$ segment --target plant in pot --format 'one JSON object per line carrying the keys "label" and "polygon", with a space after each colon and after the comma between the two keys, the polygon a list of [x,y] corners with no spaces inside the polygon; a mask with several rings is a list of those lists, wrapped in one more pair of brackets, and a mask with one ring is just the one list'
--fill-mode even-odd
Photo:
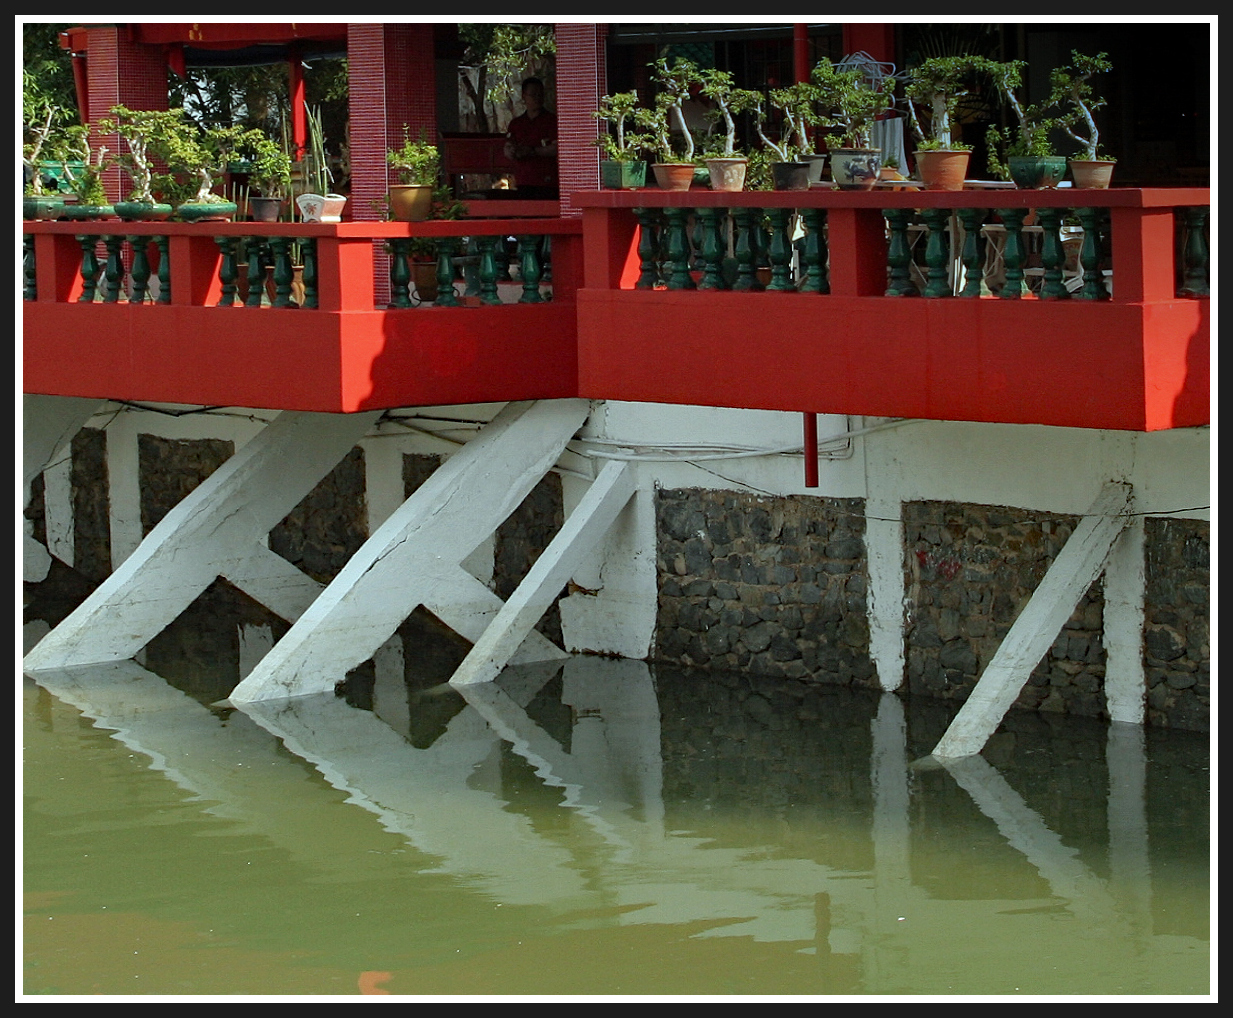
{"label": "plant in pot", "polygon": [[608,189],[628,190],[645,186],[647,163],[639,157],[650,142],[650,137],[645,134],[626,130],[626,123],[635,124],[639,96],[635,90],[600,96],[599,108],[594,114],[596,118],[607,122],[608,129],[596,142],[604,157],[600,160],[601,186]]}
{"label": "plant in pot", "polygon": [[1006,180],[1012,180],[1018,187],[1029,189],[1056,187],[1066,173],[1066,158],[1054,152],[1049,134],[1063,120],[1055,114],[1052,94],[1042,103],[1028,104],[1018,95],[1023,86],[1023,73],[1027,66],[1025,61],[1016,60],[1002,63],[991,62],[991,71],[999,93],[1014,115],[1017,125],[1012,133],[992,125],[987,132],[989,166],[994,173]]}
{"label": "plant in pot", "polygon": [[753,106],[753,119],[758,136],[769,151],[777,155],[778,160],[771,163],[772,180],[776,191],[803,191],[809,189],[811,170],[814,164],[802,157],[811,154],[810,129],[817,121],[815,110],[821,96],[820,88],[806,80],[780,89],[771,89],[767,96],[768,105],[779,111],[779,128],[774,139],[767,131],[767,114],[760,95]]}
{"label": "plant in pot", "polygon": [[[956,140],[956,120],[961,101],[978,89],[981,76],[993,72],[992,62],[980,55],[930,57],[911,70],[905,89],[909,124],[917,141],[914,157],[922,183],[930,190],[962,190],[970,157],[971,147]],[[922,127],[922,115],[928,127]]]}
{"label": "plant in pot", "polygon": [[309,150],[301,165],[301,179],[305,190],[296,197],[296,204],[304,222],[336,223],[341,221],[341,215],[347,200],[346,196],[329,191],[334,179],[330,169],[319,107],[309,107],[307,111],[307,122],[309,137]]}
{"label": "plant in pot", "polygon": [[722,124],[715,155],[709,155],[705,160],[712,190],[739,191],[743,189],[748,157],[737,153],[736,136],[736,116],[752,108],[760,98],[759,92],[736,88],[731,73],[714,68],[698,70],[699,92],[713,103],[709,116]]}
{"label": "plant in pot", "polygon": [[438,184],[440,160],[437,146],[427,141],[422,131],[418,140],[412,140],[408,125],[403,125],[404,140],[401,147],[387,151],[387,162],[398,174],[398,183],[390,185],[389,201],[392,218],[397,221],[422,221],[431,218],[434,192]]}
{"label": "plant in pot", "polygon": [[1099,150],[1099,131],[1093,113],[1106,105],[1106,100],[1094,92],[1091,79],[1098,74],[1110,72],[1113,66],[1104,51],[1092,57],[1074,50],[1070,66],[1053,69],[1051,77],[1052,99],[1064,108],[1069,107],[1070,112],[1059,125],[1066,134],[1080,145],[1080,151],[1068,161],[1076,188],[1108,188],[1116,160]]}
{"label": "plant in pot", "polygon": [[[453,238],[411,237],[407,249],[415,294],[420,301],[433,302],[438,299],[440,289],[439,270],[441,258],[442,243],[453,242]],[[455,198],[451,189],[446,185],[440,185],[431,190],[428,213],[423,220],[460,220],[467,215],[467,205]]]}
{"label": "plant in pot", "polygon": [[[190,119],[183,110],[173,110],[161,121],[152,141],[153,149],[166,163],[172,175],[184,185],[187,195],[176,207],[176,218],[189,222],[227,220],[233,218],[238,205],[213,192],[224,172],[249,140],[245,129],[237,126],[227,127],[203,128]],[[263,137],[259,131],[253,130],[253,138]]]}
{"label": "plant in pot", "polygon": [[[684,116],[683,104],[690,98],[691,87],[700,83],[697,65],[684,58],[678,58],[671,66],[665,57],[651,64],[652,79],[660,89],[651,108],[641,108],[635,112],[635,120],[651,137],[650,147],[656,152],[658,160],[652,167],[657,182],[664,190],[688,190],[693,181],[695,145]],[[673,140],[674,134],[681,138],[682,151],[678,152]]]}
{"label": "plant in pot", "polygon": [[286,149],[259,130],[248,131],[241,139],[237,149],[249,166],[249,181],[250,193],[248,199],[249,209],[252,219],[261,222],[275,222],[279,219],[287,197],[291,191],[291,161]]}
{"label": "plant in pot", "polygon": [[63,210],[65,217],[72,219],[94,219],[103,218],[114,214],[114,209],[108,201],[102,181],[102,174],[108,164],[106,148],[101,146],[96,150],[91,149],[88,125],[75,125],[66,130],[67,149],[61,165],[65,181],[77,197],[76,205],[66,205]]}
{"label": "plant in pot", "polygon": [[831,159],[832,178],[841,189],[870,190],[879,177],[881,152],[871,147],[870,140],[873,123],[893,102],[894,78],[888,75],[874,81],[859,65],[846,69],[824,57],[811,72],[811,81],[818,87],[822,109],[822,123],[838,132],[826,137]]}
{"label": "plant in pot", "polygon": [[97,129],[101,135],[116,134],[124,141],[127,151],[117,153],[110,159],[123,170],[130,179],[132,187],[127,199],[114,204],[115,213],[124,220],[162,220],[170,218],[174,210],[171,204],[159,201],[154,194],[154,154],[151,147],[160,131],[162,123],[170,116],[179,116],[178,111],[133,111],[122,105],[110,107],[109,115],[98,122]]}

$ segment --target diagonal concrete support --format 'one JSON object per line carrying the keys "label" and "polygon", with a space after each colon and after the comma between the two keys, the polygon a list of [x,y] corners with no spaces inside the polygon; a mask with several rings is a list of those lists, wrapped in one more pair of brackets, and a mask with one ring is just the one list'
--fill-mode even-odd
{"label": "diagonal concrete support", "polygon": [[[33,481],[49,464],[57,452],[69,442],[105,402],[96,399],[23,394],[22,444],[23,448],[23,508],[29,505]],[[51,560],[48,550],[26,531],[23,542],[23,581],[38,582],[46,578],[50,568]]]}
{"label": "diagonal concrete support", "polygon": [[466,685],[491,681],[497,676],[547,609],[595,543],[608,529],[634,493],[635,485],[632,466],[612,460],[600,473],[561,529],[537,560],[496,618],[473,647],[450,680],[452,685]]}
{"label": "diagonal concrete support", "polygon": [[1040,661],[1088,588],[1102,572],[1112,546],[1130,519],[1126,514],[1131,494],[1128,484],[1110,483],[1103,489],[1025,605],[964,704],[931,754],[940,760],[978,754],[1020,692],[1035,665]]}
{"label": "diagonal concrete support", "polygon": [[508,404],[489,425],[438,468],[368,540],[258,666],[236,688],[229,699],[236,704],[326,692],[378,649],[419,604],[428,607],[465,636],[489,616],[496,596],[461,568],[459,563],[508,516],[551,467],[589,414],[589,403],[580,399]]}
{"label": "diagonal concrete support", "polygon": [[257,552],[256,544],[325,476],[372,426],[379,412],[350,415],[283,412],[166,515],[127,560],[24,658],[24,668],[32,670],[129,659],[184,610],[219,575],[243,576],[256,567],[247,565]]}

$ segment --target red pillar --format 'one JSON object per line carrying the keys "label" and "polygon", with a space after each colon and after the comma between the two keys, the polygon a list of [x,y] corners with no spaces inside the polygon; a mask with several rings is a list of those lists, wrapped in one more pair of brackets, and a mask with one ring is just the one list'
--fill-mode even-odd
{"label": "red pillar", "polygon": [[307,144],[307,121],[305,83],[302,63],[298,47],[289,47],[288,60],[289,102],[291,114],[292,142],[293,147],[292,156],[293,160],[298,161],[303,159]]}
{"label": "red pillar", "polygon": [[843,25],[844,55],[849,55],[863,50],[878,62],[895,63],[895,33],[893,24],[881,23],[854,23]]}

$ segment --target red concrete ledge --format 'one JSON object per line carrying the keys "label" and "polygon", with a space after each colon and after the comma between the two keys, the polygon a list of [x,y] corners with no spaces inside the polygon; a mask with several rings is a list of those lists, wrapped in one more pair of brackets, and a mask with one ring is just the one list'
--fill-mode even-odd
{"label": "red concrete ledge", "polygon": [[349,412],[410,406],[571,397],[577,393],[575,310],[572,302],[482,307],[327,312],[294,309],[26,302],[23,308],[23,393],[327,412]]}
{"label": "red concrete ledge", "polygon": [[1144,304],[1068,301],[838,297],[807,294],[583,289],[578,292],[579,396],[594,398],[763,409],[1143,431],[1208,424],[1210,304],[1206,301],[1176,300]]}

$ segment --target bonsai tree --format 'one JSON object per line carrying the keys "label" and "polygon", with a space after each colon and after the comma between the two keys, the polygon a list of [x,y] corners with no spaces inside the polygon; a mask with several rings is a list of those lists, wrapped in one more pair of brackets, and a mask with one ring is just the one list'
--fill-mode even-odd
{"label": "bonsai tree", "polygon": [[237,152],[252,165],[249,174],[249,185],[261,195],[267,197],[285,197],[290,193],[291,181],[291,160],[284,148],[259,130],[250,130],[238,139]]}
{"label": "bonsai tree", "polygon": [[153,136],[153,148],[188,191],[187,202],[194,204],[211,204],[225,202],[225,198],[213,193],[213,189],[229,163],[247,152],[256,152],[267,146],[275,147],[259,129],[245,129],[237,126],[206,129],[200,127],[182,110],[171,110],[157,122],[157,128]]}
{"label": "bonsai tree", "polygon": [[799,82],[789,86],[769,90],[767,101],[770,107],[779,111],[781,127],[776,141],[769,137],[765,127],[768,116],[762,97],[754,92],[756,98],[752,107],[755,117],[756,130],[764,145],[776,154],[781,162],[792,162],[794,155],[810,154],[813,150],[810,128],[823,122],[816,111],[823,94],[819,86],[810,82]]}
{"label": "bonsai tree", "polygon": [[98,121],[97,130],[103,134],[117,134],[125,141],[127,150],[113,155],[113,160],[130,178],[132,185],[129,200],[151,204],[157,203],[153,190],[154,178],[151,147],[163,124],[169,117],[179,117],[179,111],[133,111],[122,105],[110,107],[109,116]]}
{"label": "bonsai tree", "polygon": [[42,162],[55,162],[73,158],[67,151],[74,146],[71,122],[76,119],[70,110],[59,104],[37,77],[23,66],[23,127],[22,152],[24,191],[33,196],[42,195],[51,184],[50,178],[45,181],[41,166]]}
{"label": "bonsai tree", "polygon": [[[1112,66],[1105,51],[1091,57],[1076,50],[1072,52],[1071,66],[1053,69],[1051,76],[1052,90],[1050,100],[1060,106],[1072,108],[1069,116],[1064,116],[1059,125],[1066,134],[1081,146],[1076,158],[1091,161],[1114,161],[1109,155],[1099,153],[1099,131],[1092,113],[1106,105],[1105,99],[1094,93],[1091,79],[1098,74],[1111,71]],[[1076,130],[1081,124],[1084,134]]]}
{"label": "bonsai tree", "polygon": [[701,93],[714,103],[714,112],[708,113],[723,124],[722,145],[718,150],[719,158],[732,158],[736,156],[736,115],[752,108],[760,98],[759,93],[735,87],[732,75],[728,72],[713,68],[696,71]]}
{"label": "bonsai tree", "polygon": [[403,125],[404,141],[402,147],[387,151],[387,163],[397,171],[400,183],[412,185],[429,185],[434,187],[437,183],[440,163],[438,148],[426,140],[422,131],[419,140],[411,140],[409,126]]}
{"label": "bonsai tree", "polygon": [[1003,160],[1012,156],[1050,157],[1056,155],[1049,138],[1050,132],[1061,124],[1062,119],[1053,113],[1054,99],[1051,94],[1044,102],[1028,105],[1019,95],[1023,85],[1023,73],[1027,66],[1025,61],[1015,60],[1002,63],[990,62],[990,70],[999,93],[1014,115],[1017,125],[1013,133],[1004,132],[997,127],[990,127],[987,133],[990,168],[1004,179],[1010,179],[1009,168]]}
{"label": "bonsai tree", "polygon": [[[905,90],[909,123],[916,138],[918,150],[969,150],[971,146],[955,141],[955,122],[961,101],[973,93],[973,87],[979,76],[995,74],[994,62],[980,55],[959,56],[931,57],[912,69]],[[917,112],[918,107],[927,112],[927,131],[922,125]]]}
{"label": "bonsai tree", "polygon": [[[702,84],[696,63],[679,56],[670,67],[665,57],[650,64],[653,79],[661,90],[656,96],[654,109],[644,116],[642,124],[652,132],[655,147],[662,162],[694,162],[695,142],[684,117],[683,104],[690,98],[691,86]],[[678,132],[683,138],[684,153],[676,154],[672,139],[672,132]]]}
{"label": "bonsai tree", "polygon": [[891,106],[893,100],[894,78],[889,75],[876,82],[871,81],[862,68],[843,69],[824,57],[811,72],[811,81],[819,90],[820,101],[825,112],[823,123],[832,128],[838,128],[838,133],[827,136],[828,148],[869,149],[872,126],[877,117]]}
{"label": "bonsai tree", "polygon": [[597,119],[607,121],[609,128],[596,142],[607,159],[620,162],[629,162],[637,159],[643,149],[651,145],[650,135],[625,130],[627,122],[634,125],[638,108],[638,93],[633,90],[627,92],[601,96],[599,100],[599,108],[594,114]]}
{"label": "bonsai tree", "polygon": [[[82,205],[97,206],[107,205],[107,199],[102,182],[102,174],[107,164],[107,149],[101,146],[95,151],[91,149],[88,125],[75,125],[67,129],[65,155],[61,162],[64,177]],[[81,168],[75,167],[78,162]]]}

